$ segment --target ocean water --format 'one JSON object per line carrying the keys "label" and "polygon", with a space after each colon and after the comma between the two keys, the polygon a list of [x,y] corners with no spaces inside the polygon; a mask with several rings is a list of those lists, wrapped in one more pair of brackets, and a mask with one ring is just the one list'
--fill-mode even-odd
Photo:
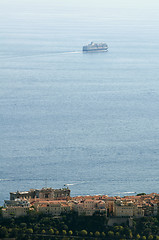
{"label": "ocean water", "polygon": [[[158,28],[159,20],[155,11],[126,11],[122,9],[92,9],[88,11],[70,7],[61,9],[57,4],[46,5],[42,4],[34,9],[34,4],[26,5],[18,4],[7,9],[7,4],[3,3],[0,14],[1,18],[0,27],[1,31],[0,48],[0,205],[4,199],[9,199],[9,192],[12,191],[46,187],[61,188],[66,184],[70,187],[72,196],[77,195],[105,194],[110,195],[124,195],[142,192],[158,192],[159,180],[159,35]],[[87,44],[92,41],[106,41],[109,47],[109,52],[93,53],[83,53],[81,49],[83,45]]]}

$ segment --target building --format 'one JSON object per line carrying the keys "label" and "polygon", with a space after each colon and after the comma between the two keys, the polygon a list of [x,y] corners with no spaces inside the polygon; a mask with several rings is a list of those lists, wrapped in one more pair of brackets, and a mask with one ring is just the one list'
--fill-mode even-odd
{"label": "building", "polygon": [[12,207],[14,206],[9,206],[11,207],[2,208],[2,216],[5,218],[18,217],[27,215],[28,211],[29,211],[29,207],[16,206]]}
{"label": "building", "polygon": [[13,201],[16,199],[29,199],[29,192],[28,191],[22,192],[19,191],[15,192],[10,192],[10,200],[14,200]]}
{"label": "building", "polygon": [[92,215],[96,214],[101,215],[105,215],[105,216],[107,215],[107,211],[105,202],[101,200],[96,200],[89,198],[91,199],[87,199],[79,201],[72,201],[72,210],[78,213],[78,215],[92,216]]}
{"label": "building", "polygon": [[144,215],[144,209],[143,211],[142,206],[139,206],[135,204],[131,201],[123,201],[119,199],[115,201],[114,206],[114,210],[113,215],[116,217],[143,217]]}
{"label": "building", "polygon": [[30,189],[30,191],[21,192],[19,191],[15,192],[11,192],[10,195],[10,200],[21,199],[38,199],[36,198],[45,199],[66,199],[70,197],[70,189],[68,188],[57,189],[47,188],[43,188],[39,190],[37,189]]}
{"label": "building", "polygon": [[58,216],[62,214],[62,213],[66,213],[70,212],[71,208],[68,203],[67,201],[60,201],[62,200],[57,201],[53,200],[55,201],[38,201],[37,203],[37,200],[33,206],[36,208],[37,212],[40,212],[44,214],[50,214],[54,216]]}
{"label": "building", "polygon": [[[147,216],[156,216],[159,212],[159,194],[156,193],[133,196],[129,196],[121,197],[118,196],[114,197],[108,197],[107,195],[83,196],[78,196],[70,198],[70,190],[67,188],[58,189],[46,188],[39,189],[30,189],[30,191],[24,192],[18,192],[20,191],[10,193],[10,200],[4,200],[4,207],[2,210],[3,217],[9,217],[14,216],[16,217],[21,216],[25,216],[29,210],[30,206],[34,208],[38,212],[46,214],[51,214],[54,216],[58,216],[64,213],[67,213],[71,211],[75,211],[79,215],[91,216],[95,214],[109,217],[114,219],[125,218],[131,219],[132,218],[137,218]],[[119,222],[119,220],[116,221]]]}
{"label": "building", "polygon": [[30,206],[30,202],[28,200],[22,199],[16,199],[14,200],[5,200],[4,203],[4,207],[12,207],[10,206],[14,207],[14,206],[29,207]]}
{"label": "building", "polygon": [[60,200],[65,199],[70,197],[70,190],[68,188],[56,189],[48,188],[44,188],[40,190],[39,193],[39,198],[42,199],[55,199]]}
{"label": "building", "polygon": [[131,204],[125,204],[120,200],[119,200],[115,202],[114,207],[114,216],[119,217],[132,217],[133,215],[133,205]]}

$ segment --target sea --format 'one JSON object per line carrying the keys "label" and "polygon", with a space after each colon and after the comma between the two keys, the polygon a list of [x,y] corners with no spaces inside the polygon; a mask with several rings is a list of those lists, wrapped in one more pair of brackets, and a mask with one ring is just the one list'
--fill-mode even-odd
{"label": "sea", "polygon": [[[148,193],[159,192],[159,33],[158,29],[159,19],[157,9],[128,9],[102,6],[86,8],[69,4],[61,7],[59,1],[19,1],[12,2],[8,0],[0,3],[0,104],[0,206],[4,200],[9,198],[9,192],[18,191],[26,191],[33,188],[39,189],[48,187],[57,188],[69,187],[71,191],[71,196],[105,194],[109,196],[120,195],[132,195],[143,192]],[[106,42],[109,48],[107,52],[83,53],[81,48],[91,42]]]}

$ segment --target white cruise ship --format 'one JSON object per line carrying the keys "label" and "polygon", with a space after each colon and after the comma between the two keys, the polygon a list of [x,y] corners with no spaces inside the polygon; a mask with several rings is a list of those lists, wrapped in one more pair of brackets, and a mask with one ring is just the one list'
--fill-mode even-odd
{"label": "white cruise ship", "polygon": [[91,42],[91,43],[85,46],[83,46],[83,51],[108,51],[108,47],[106,43],[97,43]]}

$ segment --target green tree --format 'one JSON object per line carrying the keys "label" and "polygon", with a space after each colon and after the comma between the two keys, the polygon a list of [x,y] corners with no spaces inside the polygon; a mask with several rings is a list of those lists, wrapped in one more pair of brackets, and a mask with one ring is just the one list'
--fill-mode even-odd
{"label": "green tree", "polygon": [[54,230],[52,228],[50,229],[49,230],[49,234],[53,234],[52,235],[54,234]]}
{"label": "green tree", "polygon": [[4,226],[0,228],[0,237],[3,238],[7,237],[8,235],[8,231],[6,227]]}
{"label": "green tree", "polygon": [[73,235],[73,231],[71,230],[70,229],[68,233],[70,237],[71,236]]}
{"label": "green tree", "polygon": [[114,226],[114,231],[117,232],[121,229],[120,228],[119,226]]}
{"label": "green tree", "polygon": [[27,228],[27,224],[25,223],[20,223],[20,228]]}
{"label": "green tree", "polygon": [[62,235],[66,236],[65,235],[67,234],[66,230],[62,230]]}
{"label": "green tree", "polygon": [[76,229],[75,234],[77,237],[79,234],[79,233]]}
{"label": "green tree", "polygon": [[112,238],[114,237],[114,232],[113,231],[109,231],[108,234],[109,237]]}
{"label": "green tree", "polygon": [[148,238],[148,240],[153,240],[153,235],[149,235]]}
{"label": "green tree", "polygon": [[140,193],[135,196],[138,196],[147,195],[145,194],[147,193]]}
{"label": "green tree", "polygon": [[87,231],[85,230],[81,230],[80,234],[82,235],[80,236],[87,236]]}
{"label": "green tree", "polygon": [[96,236],[94,237],[99,237],[100,236],[100,232],[98,231],[96,231],[94,235]]}
{"label": "green tree", "polygon": [[12,229],[12,235],[13,237],[17,237],[18,235],[18,233],[19,229],[15,227],[13,228]]}
{"label": "green tree", "polygon": [[120,237],[120,233],[118,232],[115,233],[116,238],[119,238]]}
{"label": "green tree", "polygon": [[128,238],[129,237],[131,240],[133,237],[133,235],[131,231],[130,230]]}
{"label": "green tree", "polygon": [[0,207],[0,217],[2,217],[2,208],[4,207]]}
{"label": "green tree", "polygon": [[147,227],[147,226],[146,224],[144,232],[145,236],[147,236],[148,237],[151,233],[151,228]]}
{"label": "green tree", "polygon": [[123,226],[119,226],[119,231],[122,232],[123,232],[124,228]]}
{"label": "green tree", "polygon": [[142,236],[142,240],[146,240],[146,236]]}
{"label": "green tree", "polygon": [[33,229],[32,228],[28,228],[27,231],[28,234],[33,234]]}

